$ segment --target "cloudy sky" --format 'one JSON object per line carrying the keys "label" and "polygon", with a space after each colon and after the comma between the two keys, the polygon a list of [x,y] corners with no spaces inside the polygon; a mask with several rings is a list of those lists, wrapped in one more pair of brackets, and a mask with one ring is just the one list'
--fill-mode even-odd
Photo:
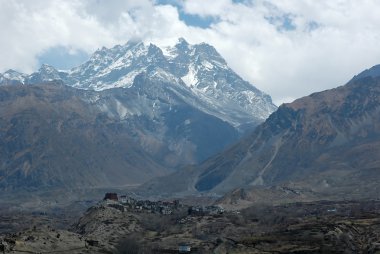
{"label": "cloudy sky", "polygon": [[90,53],[103,46],[110,47],[116,44],[122,44],[131,39],[139,39],[161,45],[173,44],[179,36],[191,43],[207,42],[217,49],[237,73],[260,89],[271,95],[275,103],[279,104],[318,91],[342,85],[359,72],[380,62],[380,1],[374,0],[197,0],[0,0],[0,73],[10,68],[29,73],[38,69],[41,63],[47,63],[61,69],[67,69],[77,65],[86,60]]}

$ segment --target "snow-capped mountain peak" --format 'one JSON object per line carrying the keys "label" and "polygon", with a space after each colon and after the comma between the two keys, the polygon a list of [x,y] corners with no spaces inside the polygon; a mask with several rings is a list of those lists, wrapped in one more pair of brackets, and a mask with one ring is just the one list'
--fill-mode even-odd
{"label": "snow-capped mountain peak", "polygon": [[11,69],[10,69],[5,72],[4,72],[2,76],[7,79],[12,80],[23,82],[24,82],[25,79],[27,75],[24,74]]}
{"label": "snow-capped mountain peak", "polygon": [[124,87],[124,88],[132,86],[134,78],[140,73],[145,72],[149,66],[159,66],[164,69],[168,69],[166,59],[163,54],[162,50],[153,44],[146,45],[142,42],[129,42],[123,45],[118,45],[109,49],[103,47],[102,49],[96,51],[87,62],[71,70],[67,80],[69,84],[77,88],[85,89],[102,90],[120,87]]}
{"label": "snow-capped mountain peak", "polygon": [[2,74],[0,74],[0,84],[8,85],[25,84],[25,80],[27,79],[28,75],[21,73],[11,69],[8,70]]}
{"label": "snow-capped mountain peak", "polygon": [[41,68],[39,69],[39,73],[43,76],[42,79],[48,81],[61,79],[60,75],[59,74],[58,70],[56,70],[53,66],[46,64],[42,64]]}
{"label": "snow-capped mountain peak", "polygon": [[54,67],[47,64],[42,64],[42,65],[38,71],[34,73],[27,77],[26,82],[30,84],[35,84],[57,80],[62,80],[67,74],[64,72],[60,72],[54,68]]}
{"label": "snow-capped mountain peak", "polygon": [[192,99],[187,100],[203,111],[216,116],[235,126],[255,124],[264,120],[276,109],[269,96],[260,91],[248,82],[244,80],[231,69],[223,58],[214,47],[206,43],[190,44],[181,37],[175,45],[161,48],[153,44],[146,44],[140,41],[130,41],[123,45],[117,45],[111,48],[104,47],[95,51],[88,61],[66,72],[61,72],[48,65],[42,65],[39,71],[28,76],[22,83],[35,83],[60,79],[67,85],[81,89],[101,91],[116,88],[129,88],[133,86],[135,77],[142,73],[147,74],[149,78],[161,83],[171,82],[177,87],[183,87],[178,91],[187,91],[186,96],[192,95]]}

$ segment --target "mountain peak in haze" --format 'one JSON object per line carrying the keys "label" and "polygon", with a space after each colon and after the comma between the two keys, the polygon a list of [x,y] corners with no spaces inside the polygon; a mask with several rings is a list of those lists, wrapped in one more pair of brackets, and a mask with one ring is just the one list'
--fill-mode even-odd
{"label": "mountain peak in haze", "polygon": [[190,44],[186,41],[187,40],[182,37],[181,37],[177,39],[179,40],[178,41],[176,45],[188,45]]}

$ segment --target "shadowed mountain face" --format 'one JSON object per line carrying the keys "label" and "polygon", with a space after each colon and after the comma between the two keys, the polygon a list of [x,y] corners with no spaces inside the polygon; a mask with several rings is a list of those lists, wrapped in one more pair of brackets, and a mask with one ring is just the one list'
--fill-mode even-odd
{"label": "shadowed mountain face", "polygon": [[315,191],[344,191],[348,195],[360,186],[361,191],[365,192],[372,188],[372,193],[376,193],[377,185],[380,179],[380,78],[371,76],[353,80],[344,86],[314,94],[283,105],[274,113],[249,136],[243,139],[233,147],[201,164],[198,168],[190,169],[151,183],[150,188],[163,188],[167,193],[171,191],[160,182],[171,181],[183,174],[180,178],[185,179],[176,191],[186,190],[195,191],[209,191],[223,193],[238,187],[267,186],[291,183],[303,187],[311,188]]}
{"label": "shadowed mountain face", "polygon": [[131,133],[138,144],[149,154],[162,164],[170,168],[191,164],[204,160],[238,139],[239,132],[228,123],[212,115],[207,114],[192,105],[200,103],[197,98],[191,96],[191,92],[186,88],[163,79],[154,71],[137,76],[132,87],[128,89],[114,89],[98,92],[99,97],[94,99],[94,105],[108,115],[128,125]]}
{"label": "shadowed mountain face", "polygon": [[46,84],[35,86],[5,86],[0,88],[0,188],[12,190],[25,189],[33,190],[57,187],[86,187],[133,184],[169,172],[156,162],[134,141],[128,126],[109,117],[85,100],[95,95],[56,84]]}

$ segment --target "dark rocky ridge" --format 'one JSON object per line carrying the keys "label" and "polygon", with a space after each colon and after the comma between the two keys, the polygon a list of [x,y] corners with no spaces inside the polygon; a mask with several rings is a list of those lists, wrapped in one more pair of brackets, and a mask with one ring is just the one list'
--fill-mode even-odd
{"label": "dark rocky ridge", "polygon": [[[272,185],[287,181],[307,178],[311,175],[333,170],[347,170],[368,169],[380,166],[380,161],[376,159],[380,153],[379,140],[380,136],[379,129],[380,119],[378,115],[380,103],[380,78],[365,78],[354,81],[343,87],[319,93],[297,100],[292,103],[283,105],[275,113],[270,116],[266,122],[257,129],[251,137],[252,143],[245,143],[248,147],[236,170],[241,171],[237,174],[229,174],[225,179],[230,176],[231,185],[235,181],[250,185]],[[203,179],[199,181],[197,186],[200,191],[215,187],[218,183],[213,186],[201,186],[206,179],[219,171],[214,168],[210,172],[203,172]],[[236,157],[240,153],[234,153]],[[245,172],[244,181],[242,177]]]}

